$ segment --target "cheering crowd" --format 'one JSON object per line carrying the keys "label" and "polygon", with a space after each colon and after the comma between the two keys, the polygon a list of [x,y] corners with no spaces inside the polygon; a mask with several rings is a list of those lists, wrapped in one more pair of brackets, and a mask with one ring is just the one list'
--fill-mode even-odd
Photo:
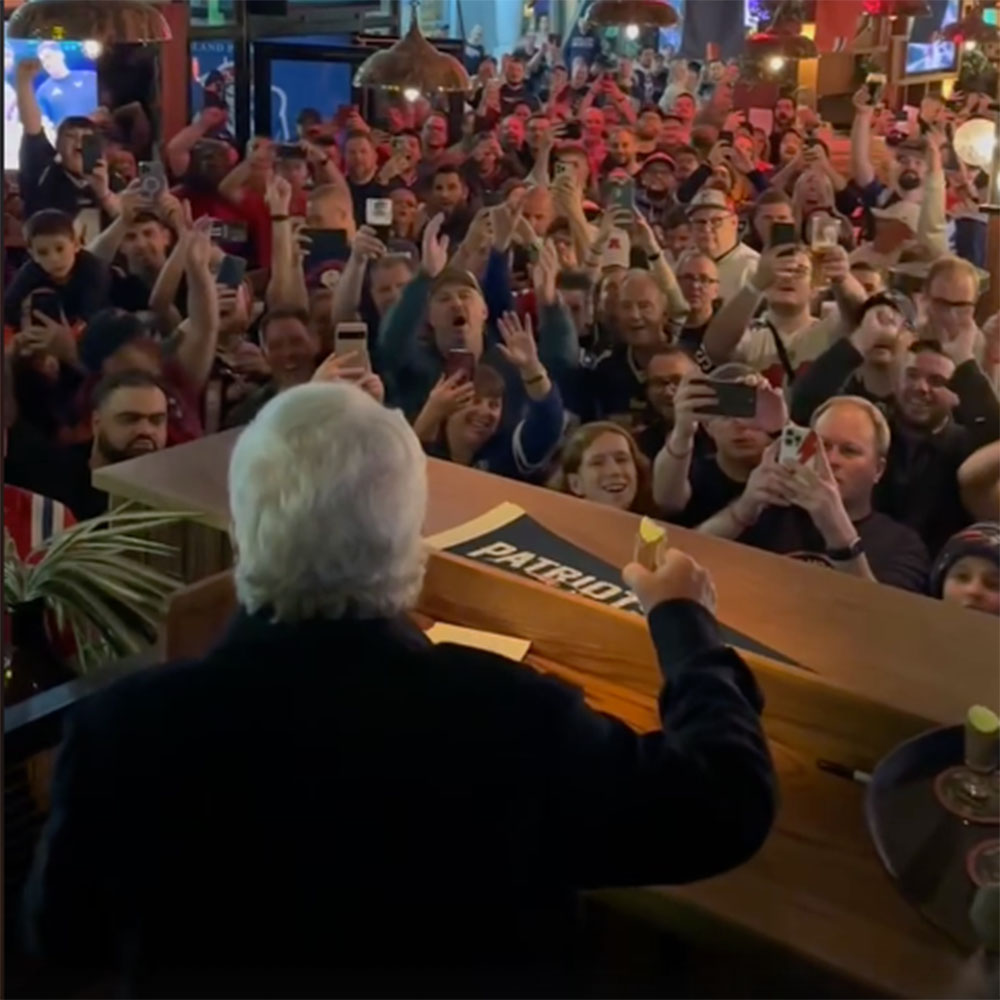
{"label": "cheering crowd", "polygon": [[[783,94],[769,110],[770,132],[733,107],[735,67],[663,59],[649,48],[636,61],[607,55],[583,26],[563,50],[532,38],[498,63],[469,41],[473,86],[461,112],[426,101],[383,101],[367,121],[356,108],[304,110],[293,145],[258,138],[237,150],[225,108],[209,106],[162,147],[162,162],[139,164],[106,115],[65,118],[51,146],[34,93],[35,59],[16,66],[16,99],[24,130],[17,183],[5,199],[5,213],[19,202],[24,249],[5,254],[4,483],[65,506],[63,521],[100,515],[108,501],[91,483],[92,469],[248,423],[275,394],[314,379],[352,381],[381,404],[403,410],[429,455],[542,485],[887,584],[1000,615],[1000,329],[997,316],[976,323],[986,261],[982,179],[955,158],[947,137],[957,120],[992,113],[979,94],[949,102],[927,97],[908,132],[865,86],[856,93],[851,137],[837,137],[812,109]],[[889,273],[895,267],[920,271],[920,289],[903,295]],[[813,431],[787,451],[783,431],[790,423]]]}

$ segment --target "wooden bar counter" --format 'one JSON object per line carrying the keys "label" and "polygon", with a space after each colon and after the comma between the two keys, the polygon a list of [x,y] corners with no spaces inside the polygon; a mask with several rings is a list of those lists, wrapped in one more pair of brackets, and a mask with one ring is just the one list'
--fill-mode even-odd
{"label": "wooden bar counter", "polygon": [[[967,958],[902,898],[877,859],[863,822],[863,787],[817,770],[818,758],[868,770],[896,743],[929,727],[957,722],[971,703],[998,704],[997,621],[976,613],[679,528],[671,528],[670,543],[694,556],[712,572],[718,589],[720,621],[800,665],[790,666],[747,654],[767,698],[764,720],[781,785],[781,806],[775,830],[759,854],[736,872],[689,886],[603,894],[607,901],[675,932],[701,919],[764,947],[855,987],[859,995],[934,997],[969,995],[960,981]],[[527,665],[562,677],[583,689],[590,703],[644,730],[657,725],[655,698],[660,678],[641,618],[448,554],[431,556],[420,616],[521,636],[533,642]],[[614,566],[631,557],[637,517],[454,465],[431,461],[428,536],[466,522],[505,501],[516,503],[545,527]],[[129,499],[151,507],[198,512],[210,528],[225,532],[228,522],[226,479],[229,454],[238,431],[227,433],[100,470],[94,483],[117,500]],[[218,618],[231,603],[231,586],[224,577],[191,588],[184,600],[204,616]]]}

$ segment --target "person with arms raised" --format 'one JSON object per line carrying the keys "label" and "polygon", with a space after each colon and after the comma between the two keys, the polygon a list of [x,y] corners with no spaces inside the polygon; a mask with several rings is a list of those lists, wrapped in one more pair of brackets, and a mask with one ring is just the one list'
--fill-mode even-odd
{"label": "person with arms raised", "polygon": [[428,454],[504,476],[529,480],[537,479],[559,444],[565,423],[565,416],[559,392],[540,363],[529,317],[524,324],[513,311],[497,321],[503,341],[497,348],[519,374],[527,399],[524,416],[515,426],[502,425],[505,385],[502,376],[487,364],[476,366],[471,379],[460,371],[439,380],[413,424],[414,430]]}
{"label": "person with arms raised", "polygon": [[723,643],[714,617],[715,591],[709,574],[679,550],[662,551],[655,571],[630,563],[622,575],[645,609],[665,686],[659,701],[662,729],[640,735],[621,721],[589,709],[579,691],[486,651],[430,643],[407,616],[424,583],[427,470],[419,442],[400,413],[383,408],[352,385],[300,386],[273,399],[235,443],[229,475],[239,612],[222,641],[201,660],[136,672],[80,704],[67,725],[52,788],[52,807],[26,895],[29,943],[36,954],[58,967],[117,972],[119,992],[176,996],[371,993],[579,993],[587,982],[586,953],[573,958],[573,914],[578,890],[612,886],[684,883],[718,874],[744,862],[761,847],[776,814],[776,779],[759,718],[764,700],[741,655]]}
{"label": "person with arms raised", "polygon": [[[475,362],[486,362],[502,374],[508,388],[504,419],[518,420],[525,395],[516,372],[496,348],[498,338],[491,329],[491,309],[497,318],[510,308],[509,279],[505,256],[513,230],[514,214],[504,208],[504,226],[499,215],[495,217],[494,240],[484,278],[485,294],[474,274],[448,263],[448,237],[439,235],[444,216],[438,215],[424,229],[421,268],[382,323],[376,355],[378,366],[386,380],[389,397],[414,418],[443,373],[451,351],[469,351]],[[558,300],[555,282],[558,264],[553,247],[546,246],[534,271],[540,312],[539,355],[542,364],[558,382],[558,372],[576,366],[578,350],[571,321]],[[432,335],[420,339],[417,318],[426,314]]]}

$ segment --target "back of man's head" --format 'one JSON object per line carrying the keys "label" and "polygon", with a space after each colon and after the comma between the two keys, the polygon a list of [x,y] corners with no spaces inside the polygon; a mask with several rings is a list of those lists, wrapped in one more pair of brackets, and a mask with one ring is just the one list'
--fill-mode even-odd
{"label": "back of man's head", "polygon": [[421,536],[427,497],[426,464],[419,442],[400,412],[384,408],[352,385],[315,383],[284,391],[266,405],[238,439],[229,466],[229,488],[233,536],[237,550],[236,587],[240,603],[250,612],[265,610],[276,620],[297,621],[312,618],[373,618],[394,616],[413,604],[422,585],[424,560]]}

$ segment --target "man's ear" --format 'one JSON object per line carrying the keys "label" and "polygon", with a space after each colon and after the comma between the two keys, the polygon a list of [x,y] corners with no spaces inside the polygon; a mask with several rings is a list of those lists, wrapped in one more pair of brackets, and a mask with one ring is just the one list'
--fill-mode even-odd
{"label": "man's ear", "polygon": [[100,428],[100,420],[99,411],[96,409],[92,411],[91,418],[91,424],[92,436],[96,438]]}
{"label": "man's ear", "polygon": [[887,462],[885,457],[879,457],[877,461],[876,468],[875,483],[878,483],[883,477],[886,467]]}

